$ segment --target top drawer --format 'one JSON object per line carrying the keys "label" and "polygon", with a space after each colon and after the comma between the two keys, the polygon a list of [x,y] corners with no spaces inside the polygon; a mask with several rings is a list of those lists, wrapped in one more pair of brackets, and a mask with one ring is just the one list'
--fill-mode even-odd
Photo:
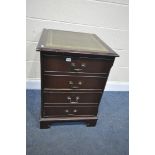
{"label": "top drawer", "polygon": [[114,59],[102,58],[95,58],[79,57],[61,56],[56,56],[45,54],[42,56],[42,60],[43,70],[45,73],[60,72],[65,72],[82,73],[89,73],[100,74],[109,73],[109,71],[113,64]]}

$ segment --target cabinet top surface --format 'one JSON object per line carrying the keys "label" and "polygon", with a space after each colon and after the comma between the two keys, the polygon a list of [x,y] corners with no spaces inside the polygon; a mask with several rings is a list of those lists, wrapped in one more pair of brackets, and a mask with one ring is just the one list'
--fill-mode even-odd
{"label": "cabinet top surface", "polygon": [[118,55],[107,45],[101,40],[99,39],[97,35],[93,34],[76,32],[67,31],[57,30],[47,29],[43,29],[39,42],[36,49],[38,51],[55,51],[59,52],[78,53],[87,54],[102,55],[113,56],[117,57]]}

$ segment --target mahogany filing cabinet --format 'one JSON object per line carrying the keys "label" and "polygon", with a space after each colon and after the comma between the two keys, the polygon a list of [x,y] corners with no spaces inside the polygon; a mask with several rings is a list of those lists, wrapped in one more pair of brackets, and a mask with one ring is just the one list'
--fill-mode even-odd
{"label": "mahogany filing cabinet", "polygon": [[85,122],[89,126],[95,126],[97,121],[97,116],[100,100],[104,91],[105,86],[107,81],[110,70],[113,65],[115,58],[119,56],[95,34],[84,33],[65,31],[56,30],[48,29],[43,29],[40,39],[37,46],[36,50],[40,52],[41,76],[41,109],[40,128],[49,128],[51,124],[56,122],[71,121],[81,121]]}

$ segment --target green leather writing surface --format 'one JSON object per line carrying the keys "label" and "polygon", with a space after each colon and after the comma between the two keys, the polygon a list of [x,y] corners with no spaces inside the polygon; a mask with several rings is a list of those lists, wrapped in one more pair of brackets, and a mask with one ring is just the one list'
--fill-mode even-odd
{"label": "green leather writing surface", "polygon": [[94,34],[85,33],[66,31],[56,30],[48,29],[44,29],[42,33],[41,38],[37,47],[37,50],[41,51],[42,50],[49,50],[47,51],[54,50],[66,50],[73,51],[90,53],[91,51],[91,54],[97,54],[106,55],[110,54],[110,55],[114,54],[115,57],[116,55],[116,53],[102,41]]}

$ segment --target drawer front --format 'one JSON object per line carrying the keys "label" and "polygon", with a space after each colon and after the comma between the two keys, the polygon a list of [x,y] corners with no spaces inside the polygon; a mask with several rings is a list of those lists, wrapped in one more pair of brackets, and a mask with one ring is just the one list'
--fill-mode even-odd
{"label": "drawer front", "polygon": [[63,103],[67,105],[70,104],[70,105],[83,104],[87,104],[85,103],[90,104],[90,103],[94,104],[98,104],[100,101],[102,94],[102,92],[55,92],[45,91],[43,94],[44,98],[43,96],[44,100],[43,98],[44,105],[50,105],[60,103],[58,104],[63,104]]}
{"label": "drawer front", "polygon": [[85,115],[86,116],[93,115],[97,115],[98,109],[98,107],[96,106],[70,106],[66,107],[62,106],[45,106],[44,109],[44,117],[48,117],[59,116],[66,117],[73,116],[71,117],[76,116],[81,116]]}
{"label": "drawer front", "polygon": [[62,72],[68,72],[91,73],[109,73],[109,71],[112,65],[114,60],[112,59],[104,59],[86,58],[81,58],[75,57],[77,58],[58,56],[43,55],[43,66],[44,72],[48,73],[53,72],[57,72],[55,71]]}
{"label": "drawer front", "polygon": [[45,90],[50,89],[104,89],[107,79],[107,77],[100,77],[84,76],[70,76],[66,75],[68,76],[61,75],[63,76],[53,75],[46,75],[46,73],[43,77],[43,87]]}

